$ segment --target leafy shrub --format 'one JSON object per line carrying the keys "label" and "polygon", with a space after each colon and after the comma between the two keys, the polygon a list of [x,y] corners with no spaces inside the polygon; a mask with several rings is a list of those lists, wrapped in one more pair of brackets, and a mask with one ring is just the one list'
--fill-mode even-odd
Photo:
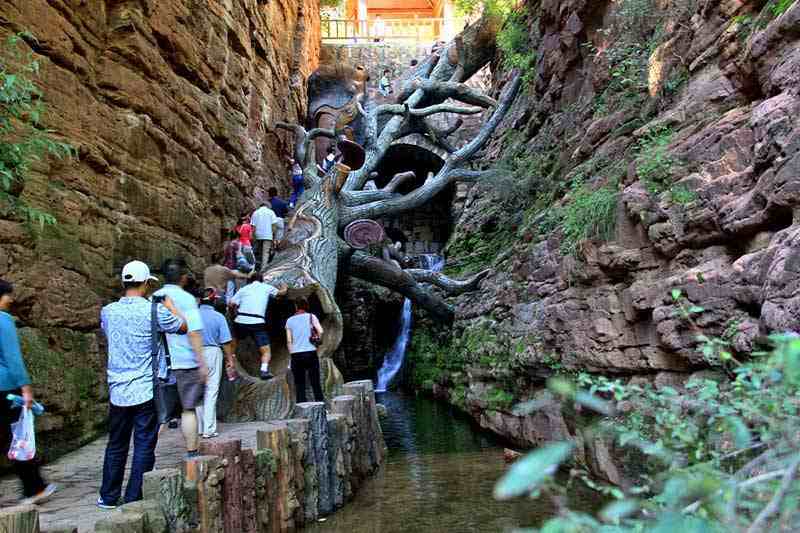
{"label": "leafy shrub", "polygon": [[507,17],[503,26],[496,36],[497,45],[500,51],[504,68],[509,70],[518,68],[522,74],[524,83],[528,84],[531,80],[536,56],[530,45],[530,32],[527,26],[528,11],[524,8],[512,11]]}
{"label": "leafy shrub", "polygon": [[[635,450],[647,459],[650,473],[641,476],[631,485],[602,491],[615,499],[595,516],[566,508],[563,481],[556,481],[552,475],[556,468],[567,461],[575,445],[567,441],[544,445],[521,460],[497,483],[494,496],[503,499],[531,493],[549,494],[561,509],[557,517],[546,522],[540,531],[559,532],[726,531],[796,531],[800,526],[800,485],[797,480],[800,463],[800,448],[796,436],[800,421],[800,337],[792,335],[771,335],[772,347],[766,352],[753,353],[749,361],[739,362],[720,344],[699,334],[700,351],[717,353],[728,374],[715,379],[696,377],[679,390],[674,387],[626,384],[623,380],[583,374],[574,381],[556,377],[548,382],[551,392],[580,407],[601,415],[591,432],[609,435],[621,448]],[[701,307],[684,304],[681,291],[674,290],[672,296],[679,306],[679,314],[694,324],[692,316],[703,311]],[[515,411],[525,415],[539,407],[535,404],[516,406]],[[579,467],[571,471],[578,480],[587,478]],[[619,407],[629,406],[622,415]]]}
{"label": "leafy shrub", "polygon": [[637,172],[644,185],[651,194],[658,194],[669,188],[672,181],[672,173],[677,163],[676,159],[669,154],[668,150],[673,134],[672,129],[665,127],[650,130],[638,143],[638,155],[636,159]]}
{"label": "leafy shrub", "polygon": [[28,54],[21,52],[19,43],[23,35],[13,35],[7,41],[2,51],[3,59],[0,69],[0,212],[20,216],[41,226],[54,223],[55,219],[52,215],[28,205],[19,197],[33,165],[50,155],[60,158],[71,155],[74,149],[68,144],[57,140],[52,130],[45,129],[42,119],[46,108],[42,93],[35,83],[39,73],[39,63]]}
{"label": "leafy shrub", "polygon": [[773,0],[769,3],[768,7],[774,18],[776,18],[784,13],[794,4],[796,0]]}
{"label": "leafy shrub", "polygon": [[593,190],[589,184],[582,184],[576,187],[571,194],[568,203],[559,210],[560,226],[563,232],[562,251],[566,253],[575,253],[580,242],[589,239],[607,239],[612,236],[616,225],[616,214],[618,194],[616,181]]}

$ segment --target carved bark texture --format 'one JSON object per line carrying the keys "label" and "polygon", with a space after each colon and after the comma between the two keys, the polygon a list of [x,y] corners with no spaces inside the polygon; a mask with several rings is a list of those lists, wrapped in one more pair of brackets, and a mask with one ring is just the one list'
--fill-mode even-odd
{"label": "carved bark texture", "polygon": [[[423,206],[453,182],[479,180],[486,174],[464,168],[489,139],[511,105],[520,87],[520,77],[516,76],[509,82],[498,101],[463,83],[495,57],[494,41],[499,21],[483,19],[464,30],[459,37],[422,62],[410,77],[401,81],[396,102],[378,107],[366,100],[364,94],[356,94],[340,111],[333,129],[318,128],[307,130],[301,126],[279,123],[278,127],[291,131],[295,138],[295,157],[303,169],[306,188],[295,213],[287,223],[287,236],[273,262],[264,268],[265,279],[272,284],[286,283],[290,287],[289,298],[315,296],[321,304],[325,331],[319,353],[322,358],[330,356],[340,343],[342,334],[342,316],[333,296],[339,267],[344,266],[354,275],[390,288],[408,297],[438,320],[451,323],[454,311],[440,297],[417,281],[432,283],[452,293],[473,290],[479,278],[459,282],[440,275],[405,272],[387,261],[351,250],[338,236],[345,226],[356,220],[396,214]],[[392,144],[404,136],[416,132],[426,134],[449,153],[441,170],[408,194],[397,193],[398,186],[411,176],[399,174],[381,191],[364,191],[364,187]],[[425,119],[439,113],[473,114],[484,111],[491,112],[479,133],[469,143],[457,148],[445,139],[453,130],[439,131]],[[326,175],[318,176],[315,138],[337,138],[346,166],[332,169]],[[359,116],[364,119],[365,139],[362,153],[355,144],[344,142],[345,128]]]}

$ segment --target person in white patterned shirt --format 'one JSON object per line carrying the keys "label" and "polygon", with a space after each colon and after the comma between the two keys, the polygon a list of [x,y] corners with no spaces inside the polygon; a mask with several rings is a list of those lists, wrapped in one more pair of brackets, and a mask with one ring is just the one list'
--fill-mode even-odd
{"label": "person in white patterned shirt", "polygon": [[[97,505],[104,509],[115,508],[119,502],[131,436],[134,440],[133,459],[128,483],[123,499],[125,503],[141,499],[143,474],[154,468],[158,424],[153,395],[154,383],[152,359],[152,344],[151,302],[144,298],[148,291],[147,282],[154,278],[146,264],[140,261],[131,261],[122,269],[122,278],[125,294],[121,299],[106,306],[101,310],[101,327],[108,341],[109,427],[109,436],[104,458],[103,478]],[[167,297],[157,308],[157,324],[161,331],[172,333],[185,333],[187,326],[181,314]]]}

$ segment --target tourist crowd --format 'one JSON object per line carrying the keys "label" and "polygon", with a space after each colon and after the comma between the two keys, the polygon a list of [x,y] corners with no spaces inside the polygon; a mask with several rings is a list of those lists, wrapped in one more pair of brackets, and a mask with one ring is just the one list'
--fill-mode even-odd
{"label": "tourist crowd", "polygon": [[[109,390],[108,441],[104,458],[102,483],[97,505],[106,510],[142,498],[143,474],[155,468],[157,436],[167,427],[180,427],[188,459],[198,455],[200,438],[217,438],[217,402],[224,375],[231,381],[241,379],[235,353],[239,342],[252,338],[260,356],[259,377],[263,380],[274,378],[271,368],[270,312],[273,299],[286,296],[289,288],[284,284],[272,285],[264,274],[286,232],[284,219],[302,194],[302,169],[299,177],[292,175],[293,193],[289,204],[280,198],[275,187],[268,190],[269,197],[253,213],[240,217],[219,257],[219,262],[204,269],[201,285],[182,259],[168,259],[160,266],[164,284],[156,290],[160,281],[143,261],[130,261],[121,270],[122,297],[102,308],[99,320],[108,345],[107,377]],[[13,317],[9,313],[13,299],[13,285],[0,279],[0,444],[7,450],[11,442],[12,425],[21,417],[21,407],[5,397],[9,395],[21,395],[24,410],[34,406],[32,385],[24,363]],[[324,401],[317,350],[323,331],[319,318],[309,312],[309,302],[301,298],[292,301],[294,314],[283,323],[298,404],[306,400],[306,373],[316,401]],[[52,495],[57,487],[45,483],[40,474],[37,459],[12,462],[22,485],[26,503],[41,503]],[[132,438],[133,456],[124,494],[122,486]],[[322,163],[329,170],[336,156]],[[293,172],[300,167],[293,162]]]}

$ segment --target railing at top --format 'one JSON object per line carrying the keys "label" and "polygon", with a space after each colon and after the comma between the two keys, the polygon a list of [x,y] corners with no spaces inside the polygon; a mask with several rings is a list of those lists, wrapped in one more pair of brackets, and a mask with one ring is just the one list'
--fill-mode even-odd
{"label": "railing at top", "polygon": [[400,41],[404,42],[413,41],[417,43],[430,43],[447,38],[446,33],[452,22],[442,18],[403,18],[396,19],[347,20],[341,19],[323,19],[321,23],[322,37],[323,41],[350,41],[355,43],[364,42]]}

